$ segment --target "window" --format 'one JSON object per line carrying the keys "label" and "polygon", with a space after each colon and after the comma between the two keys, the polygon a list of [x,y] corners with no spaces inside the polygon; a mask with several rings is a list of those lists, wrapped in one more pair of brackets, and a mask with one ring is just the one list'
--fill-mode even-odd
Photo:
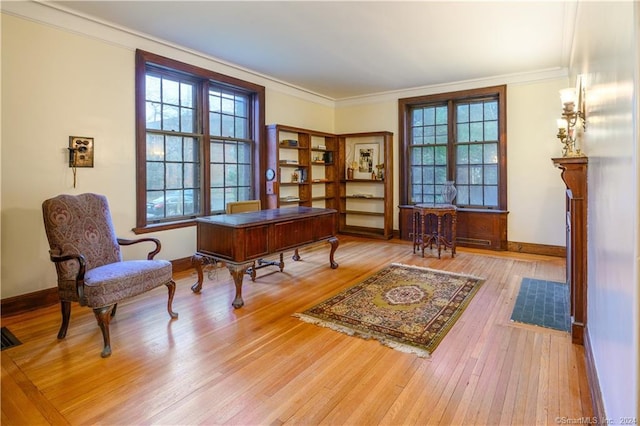
{"label": "window", "polygon": [[485,209],[506,209],[506,138],[504,129],[506,121],[505,86],[404,99],[399,102],[401,122],[400,129],[401,142],[405,155],[401,156],[401,204],[442,203],[440,192],[446,181],[454,181],[458,192],[454,203],[460,208]]}
{"label": "window", "polygon": [[258,198],[260,153],[264,123],[264,87],[138,50],[136,56],[137,189],[137,232],[192,225],[195,217],[223,213],[227,202]]}

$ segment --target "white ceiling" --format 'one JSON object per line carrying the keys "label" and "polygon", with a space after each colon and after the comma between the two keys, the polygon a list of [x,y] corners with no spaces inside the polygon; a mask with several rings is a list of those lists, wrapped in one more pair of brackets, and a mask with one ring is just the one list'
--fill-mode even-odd
{"label": "white ceiling", "polygon": [[131,1],[58,1],[49,3],[94,19],[200,52],[222,61],[236,65],[322,96],[336,100],[406,89],[525,73],[563,69],[569,66],[576,7],[576,1],[291,1]]}

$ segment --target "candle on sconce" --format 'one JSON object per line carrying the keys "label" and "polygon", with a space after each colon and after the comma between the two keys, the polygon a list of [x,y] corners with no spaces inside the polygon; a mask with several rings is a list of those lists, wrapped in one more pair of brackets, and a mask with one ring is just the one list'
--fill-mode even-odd
{"label": "candle on sconce", "polygon": [[575,103],[576,93],[575,88],[568,88],[560,90],[560,96],[563,107],[569,111],[573,110]]}

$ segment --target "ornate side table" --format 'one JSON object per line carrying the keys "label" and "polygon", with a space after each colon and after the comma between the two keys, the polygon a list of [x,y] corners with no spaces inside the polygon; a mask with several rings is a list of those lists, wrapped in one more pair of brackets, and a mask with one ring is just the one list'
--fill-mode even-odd
{"label": "ornate side table", "polygon": [[434,242],[435,243],[440,260],[442,247],[443,249],[451,248],[452,258],[456,253],[456,231],[457,211],[455,205],[433,204],[418,204],[413,207],[413,252],[415,253],[417,247],[422,253],[423,258],[426,245],[432,250]]}

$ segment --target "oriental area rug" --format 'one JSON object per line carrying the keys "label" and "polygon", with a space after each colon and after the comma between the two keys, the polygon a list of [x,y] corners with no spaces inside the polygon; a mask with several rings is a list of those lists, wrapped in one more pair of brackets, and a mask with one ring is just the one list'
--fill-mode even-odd
{"label": "oriental area rug", "polygon": [[442,340],[462,313],[483,282],[482,278],[419,267],[399,264],[391,264],[357,284],[303,312],[293,315],[304,321],[333,329],[350,335],[368,339],[375,339],[394,349],[427,358]]}

